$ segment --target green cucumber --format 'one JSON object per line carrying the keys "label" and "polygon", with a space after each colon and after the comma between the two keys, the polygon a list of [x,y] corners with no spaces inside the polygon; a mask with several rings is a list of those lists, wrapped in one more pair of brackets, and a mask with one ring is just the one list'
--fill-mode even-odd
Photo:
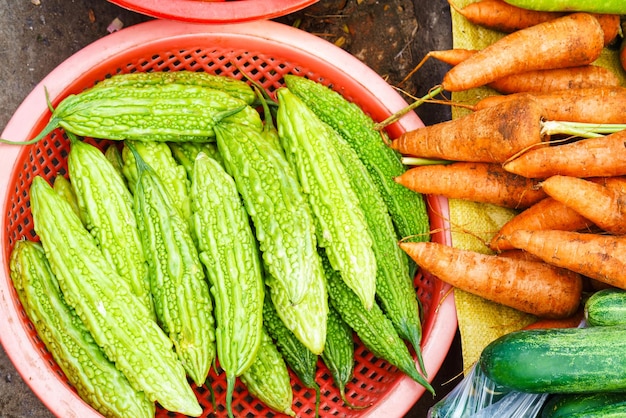
{"label": "green cucumber", "polygon": [[[591,394],[565,394],[552,396],[545,404],[541,413],[541,418],[559,418],[623,416],[626,410],[626,393],[593,393]],[[612,415],[619,412],[623,415]]]}
{"label": "green cucumber", "polygon": [[584,311],[587,324],[590,326],[626,325],[626,291],[619,289],[603,289],[591,295],[585,304]]}
{"label": "green cucumber", "polygon": [[615,325],[601,327],[521,330],[503,336],[490,343],[482,352],[478,363],[486,375],[496,383],[512,390],[533,393],[581,393],[626,391],[626,326]]}

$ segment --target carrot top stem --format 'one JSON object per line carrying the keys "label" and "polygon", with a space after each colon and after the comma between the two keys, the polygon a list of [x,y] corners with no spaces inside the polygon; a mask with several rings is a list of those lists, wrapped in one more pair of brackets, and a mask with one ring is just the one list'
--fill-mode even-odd
{"label": "carrot top stem", "polygon": [[544,121],[542,124],[542,129],[541,131],[543,135],[548,135],[561,134],[572,135],[585,138],[601,137],[605,134],[609,134],[621,131],[626,129],[626,124],[608,124],[586,123],[578,122],[556,121]]}
{"label": "carrot top stem", "polygon": [[399,120],[403,116],[411,111],[415,109],[428,100],[431,99],[443,91],[443,86],[438,86],[434,88],[421,98],[412,103],[406,107],[396,112],[383,121],[374,125],[376,130],[381,130],[387,126]]}

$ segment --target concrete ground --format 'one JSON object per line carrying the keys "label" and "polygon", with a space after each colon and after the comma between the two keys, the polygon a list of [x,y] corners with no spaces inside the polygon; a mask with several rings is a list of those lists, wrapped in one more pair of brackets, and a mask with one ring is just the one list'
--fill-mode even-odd
{"label": "concrete ground", "polygon": [[[298,23],[300,28],[315,34],[341,46],[362,60],[392,84],[397,84],[419,61],[428,50],[451,48],[449,10],[446,0],[322,0],[299,13],[278,20],[290,24]],[[117,17],[126,27],[151,18],[128,11],[103,0],[0,0],[0,89],[4,98],[0,102],[0,133],[16,108],[37,83],[62,61],[88,44],[108,34],[108,27]],[[0,418],[49,417],[53,416],[34,395],[18,374],[0,346]],[[453,387],[460,368],[460,350],[457,336],[448,357],[434,383],[439,399]],[[402,86],[413,95],[422,95],[439,80],[445,68],[434,63],[430,64]],[[450,118],[447,109],[436,106],[423,106],[417,111],[427,125]],[[434,398],[426,394],[406,417],[424,417]]]}

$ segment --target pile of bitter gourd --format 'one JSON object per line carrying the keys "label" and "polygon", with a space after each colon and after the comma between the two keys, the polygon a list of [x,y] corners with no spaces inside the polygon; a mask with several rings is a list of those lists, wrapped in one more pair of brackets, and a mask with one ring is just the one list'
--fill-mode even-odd
{"label": "pile of bitter gourd", "polygon": [[[30,189],[30,203],[37,240],[18,240],[10,258],[11,276],[23,306],[43,342],[80,396],[105,416],[147,417],[155,415],[155,401],[167,410],[197,417],[203,412],[188,381],[205,386],[211,366],[217,363],[227,379],[227,411],[231,416],[233,391],[237,378],[269,408],[294,416],[287,364],[307,387],[316,389],[319,409],[319,388],[315,380],[318,355],[329,368],[342,395],[354,367],[353,331],[373,354],[384,359],[432,391],[422,371],[420,307],[412,283],[413,266],[397,244],[399,236],[428,240],[429,227],[423,198],[392,181],[405,169],[366,114],[326,86],[299,76],[285,75],[285,86],[275,91],[275,102],[245,81],[206,73],[181,71],[115,75],[78,94],[66,97],[54,110],[48,126],[28,144],[39,141],[56,128],[63,127],[69,139],[68,178],[58,175],[52,186],[42,177],[34,177]],[[113,139],[105,152],[78,137]],[[417,351],[417,367],[406,342]]]}

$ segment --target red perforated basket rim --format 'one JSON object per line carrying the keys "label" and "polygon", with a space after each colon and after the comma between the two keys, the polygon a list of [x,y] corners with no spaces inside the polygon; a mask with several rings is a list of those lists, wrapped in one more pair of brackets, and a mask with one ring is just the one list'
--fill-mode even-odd
{"label": "red perforated basket rim", "polygon": [[[2,137],[20,141],[33,137],[45,124],[50,114],[45,100],[44,87],[54,105],[68,94],[74,93],[115,72],[188,68],[237,74],[239,67],[271,91],[281,85],[282,74],[289,72],[307,75],[326,83],[361,106],[378,121],[406,106],[406,102],[377,74],[348,53],[317,37],[279,23],[268,21],[218,25],[200,25],[169,21],[151,21],[119,31],[88,46],[65,61],[45,78],[22,103],[3,132]],[[63,139],[56,131],[41,145],[24,148],[0,144],[0,178],[8,180],[0,188],[5,216],[1,233],[3,268],[0,272],[0,339],[8,355],[25,381],[50,410],[62,417],[89,417],[98,415],[75,394],[38,340],[30,323],[24,315],[10,280],[8,266],[11,242],[19,238],[8,226],[29,216],[28,205],[16,207],[16,200],[24,199],[30,177],[36,174],[28,163],[28,158],[47,159],[46,153],[32,151],[52,146]],[[448,297],[450,288],[434,278],[426,275],[415,280],[425,310],[424,333],[422,350],[430,380],[437,373],[450,347],[457,325],[453,297]],[[401,374],[391,372],[380,380],[376,403],[364,411],[355,412],[350,416],[402,416],[424,392],[424,388]],[[447,200],[429,195],[428,201],[434,240],[450,244],[450,236],[447,232]],[[406,130],[424,126],[416,115],[409,114],[390,128],[390,135],[395,136]],[[217,51],[221,61],[216,67],[204,68],[201,63],[208,51]],[[311,398],[302,400],[295,410],[302,417]],[[371,368],[380,373],[380,361]],[[326,411],[326,416],[342,411]],[[356,355],[369,356],[365,351]],[[50,178],[54,175],[42,172]]]}
{"label": "red perforated basket rim", "polygon": [[108,0],[112,3],[141,14],[153,17],[200,23],[235,23],[253,20],[270,19],[286,15],[302,9],[317,2],[319,0],[239,0],[233,1],[213,0]]}

